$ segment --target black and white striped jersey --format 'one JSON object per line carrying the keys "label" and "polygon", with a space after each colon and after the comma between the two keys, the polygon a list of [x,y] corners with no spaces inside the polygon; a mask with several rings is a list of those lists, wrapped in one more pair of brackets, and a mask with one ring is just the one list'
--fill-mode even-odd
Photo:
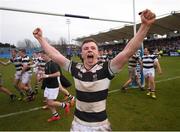
{"label": "black and white striped jersey", "polygon": [[129,58],[128,64],[128,68],[135,68],[137,65],[139,58],[138,56],[134,55],[133,56]]}
{"label": "black and white striped jersey", "polygon": [[147,69],[154,68],[154,62],[159,60],[157,58],[155,55],[144,55],[142,56],[143,68]]}
{"label": "black and white striped jersey", "polygon": [[38,63],[38,57],[32,57],[33,65],[36,67]]}
{"label": "black and white striped jersey", "polygon": [[32,57],[33,64],[34,62],[35,64],[38,60],[38,57]]}
{"label": "black and white striped jersey", "polygon": [[14,64],[16,71],[21,71],[22,69],[22,58],[19,56],[16,57],[12,58],[14,57],[10,58],[10,62]]}
{"label": "black and white striped jersey", "polygon": [[38,70],[44,71],[46,62],[45,61],[42,57],[38,57],[38,62],[37,67],[38,65]]}
{"label": "black and white striped jersey", "polygon": [[30,65],[30,60],[29,56],[25,55],[26,56],[22,57],[22,67],[24,65],[28,65],[29,67],[28,69],[27,67],[26,71],[30,71],[31,70],[30,66],[31,64]]}
{"label": "black and white striped jersey", "polygon": [[90,70],[87,70],[82,63],[76,63],[72,61],[71,61],[69,65],[64,69],[67,69],[71,73],[74,79],[76,91],[76,106],[74,115],[75,117],[74,118],[81,123],[89,125],[95,125],[99,124],[99,125],[104,122],[107,121],[106,106],[106,101],[108,93],[108,89],[110,84],[111,79],[114,77],[113,72],[112,72],[108,61],[104,62],[99,62],[93,66]]}

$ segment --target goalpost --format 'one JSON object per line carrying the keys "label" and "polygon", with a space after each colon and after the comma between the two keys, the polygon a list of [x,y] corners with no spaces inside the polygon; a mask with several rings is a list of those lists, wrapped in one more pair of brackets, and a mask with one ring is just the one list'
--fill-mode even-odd
{"label": "goalpost", "polygon": [[[136,68],[137,72],[138,75],[137,75],[139,78],[142,86],[144,87],[145,83],[143,74],[141,68],[142,67],[138,64]],[[133,23],[134,23],[133,27],[134,35],[136,34],[136,24],[135,9],[135,0],[133,0]],[[144,53],[144,49],[143,42],[142,44],[137,53],[138,53],[139,58],[143,58],[142,57]],[[133,81],[131,85],[132,88],[137,88],[136,80],[133,80]]]}

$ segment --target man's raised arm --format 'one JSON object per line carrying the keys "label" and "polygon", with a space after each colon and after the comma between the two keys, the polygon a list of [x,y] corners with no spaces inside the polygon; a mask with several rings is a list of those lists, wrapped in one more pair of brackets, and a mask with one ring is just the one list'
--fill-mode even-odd
{"label": "man's raised arm", "polygon": [[44,38],[42,34],[42,30],[40,28],[36,28],[33,33],[34,37],[37,39],[44,50],[52,60],[59,64],[60,66],[64,67],[66,63],[67,62],[68,62],[70,61],[66,58],[57,50],[47,42],[45,38]]}
{"label": "man's raised arm", "polygon": [[153,24],[155,20],[155,14],[150,11],[150,10],[147,9],[145,10],[141,13],[141,22],[142,22],[140,27],[137,33],[129,42],[123,50],[123,51],[118,54],[114,59],[112,59],[111,63],[111,67],[115,70],[113,71],[117,71],[121,69],[122,69],[122,68],[128,60],[140,47],[143,41],[146,36],[147,33],[150,28],[151,24]]}

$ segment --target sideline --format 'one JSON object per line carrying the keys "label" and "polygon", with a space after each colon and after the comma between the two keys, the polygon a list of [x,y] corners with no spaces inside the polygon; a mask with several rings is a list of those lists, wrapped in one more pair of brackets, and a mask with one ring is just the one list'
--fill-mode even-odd
{"label": "sideline", "polygon": [[[31,112],[34,111],[36,111],[42,109],[42,105],[41,107],[37,107],[22,111],[12,113],[1,115],[0,114],[0,119],[3,118],[12,116],[17,115],[18,115]],[[176,76],[174,77],[165,79],[157,81],[154,82],[159,83],[173,80],[180,78],[180,76]],[[110,93],[108,94],[113,93],[121,90],[119,89],[114,89],[116,90],[112,90],[107,93]]]}

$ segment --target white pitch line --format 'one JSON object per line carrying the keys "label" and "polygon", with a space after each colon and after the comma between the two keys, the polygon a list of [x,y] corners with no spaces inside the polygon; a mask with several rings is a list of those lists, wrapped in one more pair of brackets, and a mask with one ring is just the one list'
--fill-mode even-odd
{"label": "white pitch line", "polygon": [[40,109],[42,109],[42,105],[41,107],[37,107],[30,109],[22,111],[12,113],[1,115],[0,114],[0,118],[9,117],[10,116],[17,115],[25,113],[28,113],[32,111],[36,111]]}
{"label": "white pitch line", "polygon": [[[31,112],[34,111],[36,111],[42,109],[42,105],[41,107],[37,107],[22,111],[12,113],[1,115],[0,116],[0,120],[2,118],[9,117],[14,115],[18,115]],[[163,80],[155,81],[157,83],[166,82],[167,81],[174,80],[180,78],[180,76],[174,76],[176,77],[168,78]],[[121,90],[119,89],[114,89],[116,90],[112,90],[107,93],[110,93],[108,94],[113,93]]]}
{"label": "white pitch line", "polygon": [[[174,77],[165,79],[157,81],[154,82],[158,83],[165,82],[167,81],[174,80],[180,78],[180,76],[176,76]],[[121,89],[114,89],[116,90],[112,90],[107,93],[113,93],[119,91]]]}
{"label": "white pitch line", "polygon": [[180,76],[174,76],[176,77],[168,78],[163,80],[155,81],[157,83],[163,82],[171,80],[174,80],[180,78]]}

